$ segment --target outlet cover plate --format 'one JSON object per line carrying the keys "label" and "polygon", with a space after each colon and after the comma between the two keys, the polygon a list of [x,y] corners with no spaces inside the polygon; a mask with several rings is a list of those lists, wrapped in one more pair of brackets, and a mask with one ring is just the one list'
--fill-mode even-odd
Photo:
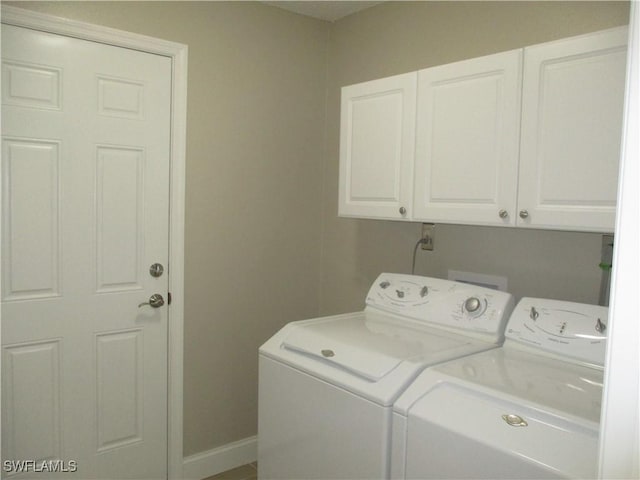
{"label": "outlet cover plate", "polygon": [[427,250],[432,251],[434,248],[435,224],[429,223],[422,223],[422,239],[426,241],[421,244],[422,250]]}

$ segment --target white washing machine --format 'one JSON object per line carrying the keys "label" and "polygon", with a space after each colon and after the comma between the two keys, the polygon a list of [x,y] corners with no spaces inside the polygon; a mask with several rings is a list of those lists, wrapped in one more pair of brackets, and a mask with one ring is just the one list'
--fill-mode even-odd
{"label": "white washing machine", "polygon": [[379,276],[369,291],[364,311],[289,323],[259,349],[259,367],[258,475],[262,479],[339,478],[380,479],[389,477],[392,404],[414,378],[427,366],[497,347],[502,342],[505,323],[515,302],[510,294],[471,285],[433,278],[387,273]]}
{"label": "white washing machine", "polygon": [[588,479],[597,477],[598,440],[606,339],[607,308],[597,306],[533,298],[523,298],[516,307],[507,325],[503,347],[442,364],[425,370],[395,403],[393,418],[392,478],[418,479],[524,479],[565,478]]}

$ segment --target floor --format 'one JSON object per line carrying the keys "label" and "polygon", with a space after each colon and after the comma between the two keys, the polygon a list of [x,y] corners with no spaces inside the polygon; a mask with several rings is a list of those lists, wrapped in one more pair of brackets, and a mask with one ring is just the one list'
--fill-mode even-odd
{"label": "floor", "polygon": [[257,480],[257,466],[255,462],[253,463],[238,467],[234,469],[209,477],[203,480]]}

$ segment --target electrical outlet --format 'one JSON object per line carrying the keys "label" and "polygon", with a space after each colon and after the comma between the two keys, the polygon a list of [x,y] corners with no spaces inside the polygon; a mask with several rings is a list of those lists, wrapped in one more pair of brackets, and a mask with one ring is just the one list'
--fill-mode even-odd
{"label": "electrical outlet", "polygon": [[432,251],[434,248],[434,243],[435,225],[431,223],[422,223],[422,241],[421,246],[422,250],[427,250]]}

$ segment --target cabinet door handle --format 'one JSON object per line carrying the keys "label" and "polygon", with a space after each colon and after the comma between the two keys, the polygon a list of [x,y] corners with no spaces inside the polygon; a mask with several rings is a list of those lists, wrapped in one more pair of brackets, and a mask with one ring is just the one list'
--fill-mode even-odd
{"label": "cabinet door handle", "polygon": [[519,213],[520,218],[525,219],[529,217],[529,212],[526,210],[521,210]]}
{"label": "cabinet door handle", "polygon": [[501,209],[498,214],[501,219],[506,219],[508,217],[508,213],[505,209]]}
{"label": "cabinet door handle", "polygon": [[400,207],[399,209],[399,213],[404,216],[406,213],[406,208],[404,207]]}

